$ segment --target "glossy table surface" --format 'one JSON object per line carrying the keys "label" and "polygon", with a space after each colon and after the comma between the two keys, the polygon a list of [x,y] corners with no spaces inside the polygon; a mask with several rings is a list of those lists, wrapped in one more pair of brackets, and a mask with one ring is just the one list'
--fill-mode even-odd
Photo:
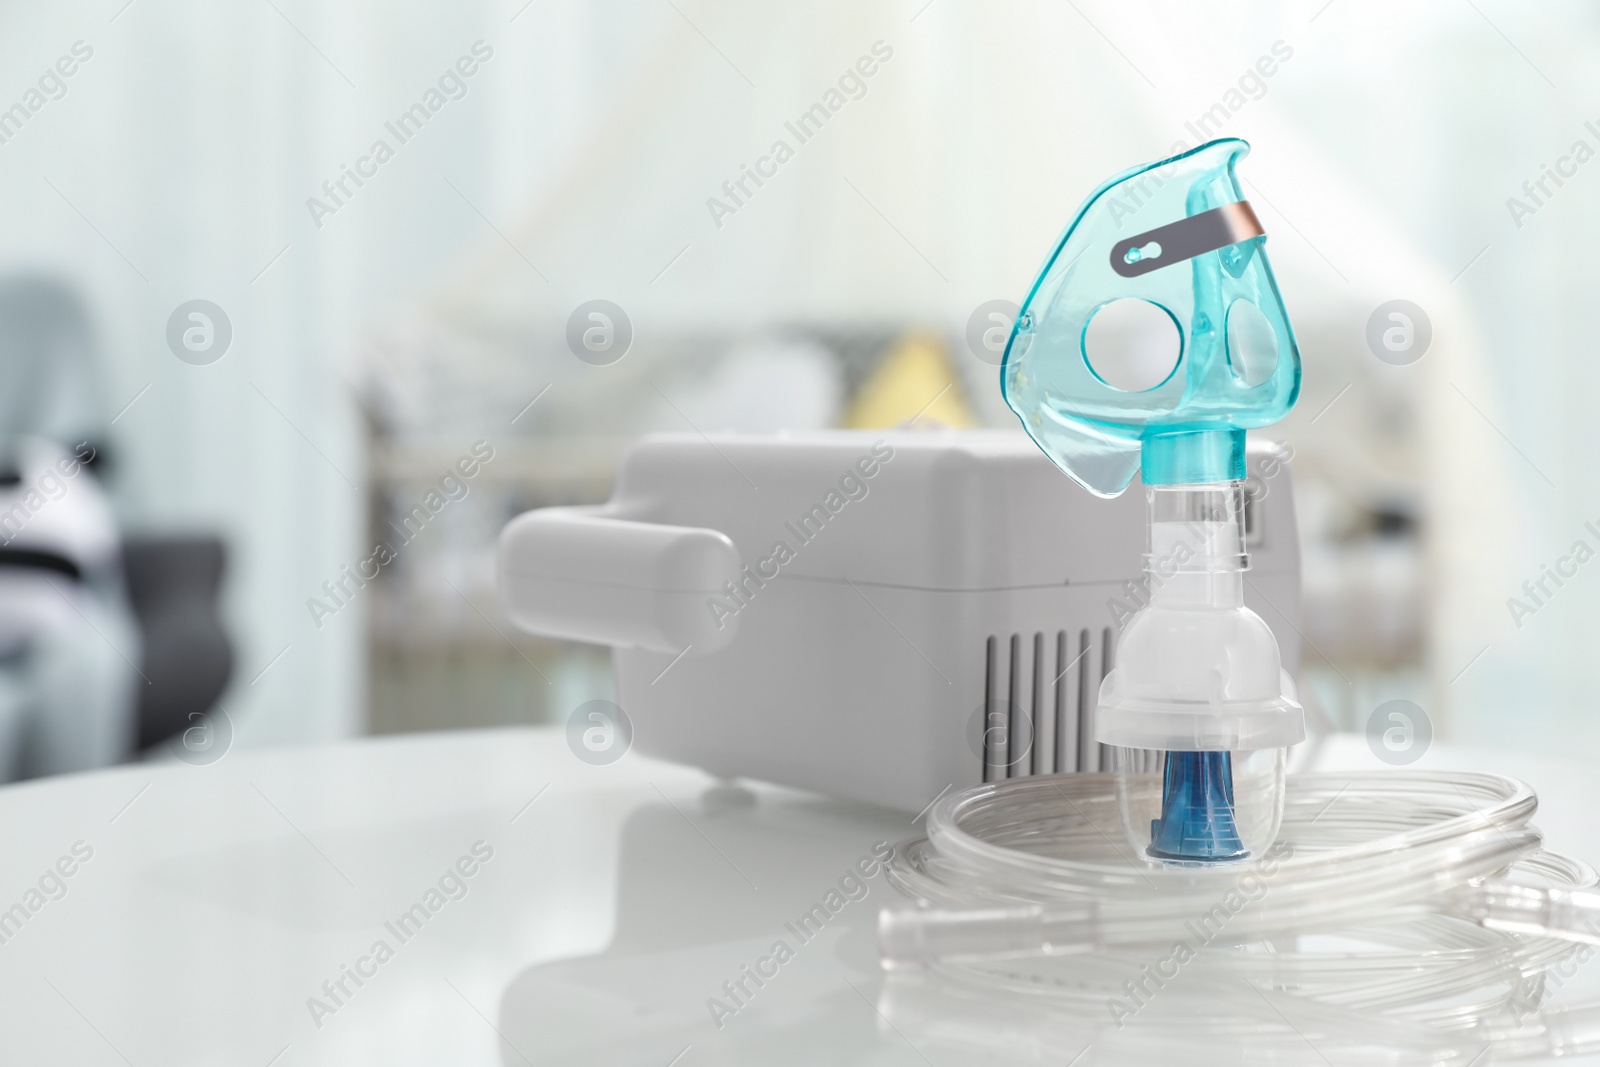
{"label": "glossy table surface", "polygon": [[[897,1028],[878,1011],[883,982],[872,935],[878,907],[895,895],[875,872],[874,850],[917,832],[911,816],[764,787],[719,786],[702,773],[629,754],[607,767],[579,762],[555,728],[381,738],[322,748],[228,755],[212,766],[154,763],[0,788],[0,998],[2,1062],[154,1067],[449,1064],[470,1067],[528,1064],[925,1064],[1069,1062],[1079,1049],[985,1055]],[[1523,776],[1540,790],[1547,843],[1593,862],[1600,854],[1587,814],[1600,809],[1600,782],[1585,765],[1555,759],[1434,750],[1421,763]],[[1378,767],[1360,738],[1332,738],[1315,755],[1319,768]],[[750,968],[776,974],[715,1020],[713,1003]],[[795,923],[821,902],[837,909],[819,933],[797,938]],[[1583,970],[1560,994],[1593,997],[1595,975]],[[794,950],[774,960],[778,940]]]}

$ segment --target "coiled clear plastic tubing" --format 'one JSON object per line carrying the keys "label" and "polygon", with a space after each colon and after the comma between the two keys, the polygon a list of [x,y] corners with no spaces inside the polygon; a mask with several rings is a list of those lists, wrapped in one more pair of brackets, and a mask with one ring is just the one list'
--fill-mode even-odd
{"label": "coiled clear plastic tubing", "polygon": [[1115,1043],[1191,1041],[1197,1033],[1246,1040],[1256,1050],[1280,1048],[1287,1062],[1318,1040],[1371,1053],[1371,1062],[1470,1063],[1488,1047],[1498,1058],[1558,1055],[1600,1049],[1600,1005],[1541,1012],[1550,972],[1600,940],[1600,875],[1581,862],[1543,850],[1530,821],[1538,801],[1528,785],[1486,774],[1386,771],[1291,776],[1278,843],[1260,857],[1238,864],[1177,867],[1135,858],[1121,830],[1112,775],[1039,776],[986,785],[943,798],[929,811],[925,835],[902,846],[888,878],[911,902],[885,909],[878,924],[882,960],[891,973],[884,1004],[905,1023],[947,1032],[962,1017],[984,1019],[983,1033],[1015,1033],[1016,1013]]}

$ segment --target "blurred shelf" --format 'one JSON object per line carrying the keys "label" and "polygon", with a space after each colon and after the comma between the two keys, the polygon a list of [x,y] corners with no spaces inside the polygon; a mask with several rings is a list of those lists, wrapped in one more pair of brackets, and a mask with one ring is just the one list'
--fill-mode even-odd
{"label": "blurred shelf", "polygon": [[[534,486],[592,490],[599,499],[609,492],[615,466],[630,438],[620,437],[519,439],[491,441],[495,457],[480,468],[474,482],[512,486]],[[375,439],[370,443],[369,472],[374,485],[407,485],[432,483],[454,469],[457,462],[468,454],[468,445],[458,441],[406,441]]]}
{"label": "blurred shelf", "polygon": [[426,645],[373,642],[369,648],[368,732],[373,734],[537,724],[561,720],[587,699],[610,698],[613,691],[609,649],[518,636],[515,645],[492,633],[488,637]]}

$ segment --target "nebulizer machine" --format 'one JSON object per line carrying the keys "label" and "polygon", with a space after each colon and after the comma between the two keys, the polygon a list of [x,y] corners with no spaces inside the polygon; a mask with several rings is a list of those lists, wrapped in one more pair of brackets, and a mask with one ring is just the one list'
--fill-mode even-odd
{"label": "nebulizer machine", "polygon": [[1305,737],[1305,714],[1268,624],[1247,606],[1246,433],[1284,417],[1300,391],[1300,355],[1264,248],[1266,235],[1235,174],[1249,146],[1228,138],[1119,174],[1094,191],[1055,246],[1020,310],[1001,367],[1003,395],[1039,448],[1074,481],[1099,496],[1117,496],[1140,473],[1146,499],[1145,571],[1139,608],[1123,620],[1116,663],[1100,684],[1093,731],[1112,754],[1110,772],[995,781],[942,796],[890,870],[890,879],[908,899],[880,915],[880,953],[891,978],[879,1007],[898,1027],[950,1035],[960,1019],[978,1019],[976,1042],[1016,1033],[1022,1016],[1061,1027],[1063,1062],[1083,1043],[1171,1050],[1203,1033],[1292,1058],[1312,1046],[1390,1062],[1471,1063],[1488,1048],[1498,1057],[1555,1055],[1600,1048],[1600,1007],[1546,1010],[1549,970],[1600,940],[1598,875],[1585,864],[1541,849],[1530,788],[1503,776],[1438,772],[1286,773],[1288,751]]}

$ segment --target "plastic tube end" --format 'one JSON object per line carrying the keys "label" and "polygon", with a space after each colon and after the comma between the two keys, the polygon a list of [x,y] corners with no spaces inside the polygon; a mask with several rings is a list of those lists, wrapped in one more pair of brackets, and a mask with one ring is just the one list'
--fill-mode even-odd
{"label": "plastic tube end", "polygon": [[1038,954],[1045,939],[1043,907],[1035,905],[970,909],[950,909],[919,902],[887,906],[879,914],[878,935],[881,960],[886,969],[925,967],[942,959],[1018,954]]}

